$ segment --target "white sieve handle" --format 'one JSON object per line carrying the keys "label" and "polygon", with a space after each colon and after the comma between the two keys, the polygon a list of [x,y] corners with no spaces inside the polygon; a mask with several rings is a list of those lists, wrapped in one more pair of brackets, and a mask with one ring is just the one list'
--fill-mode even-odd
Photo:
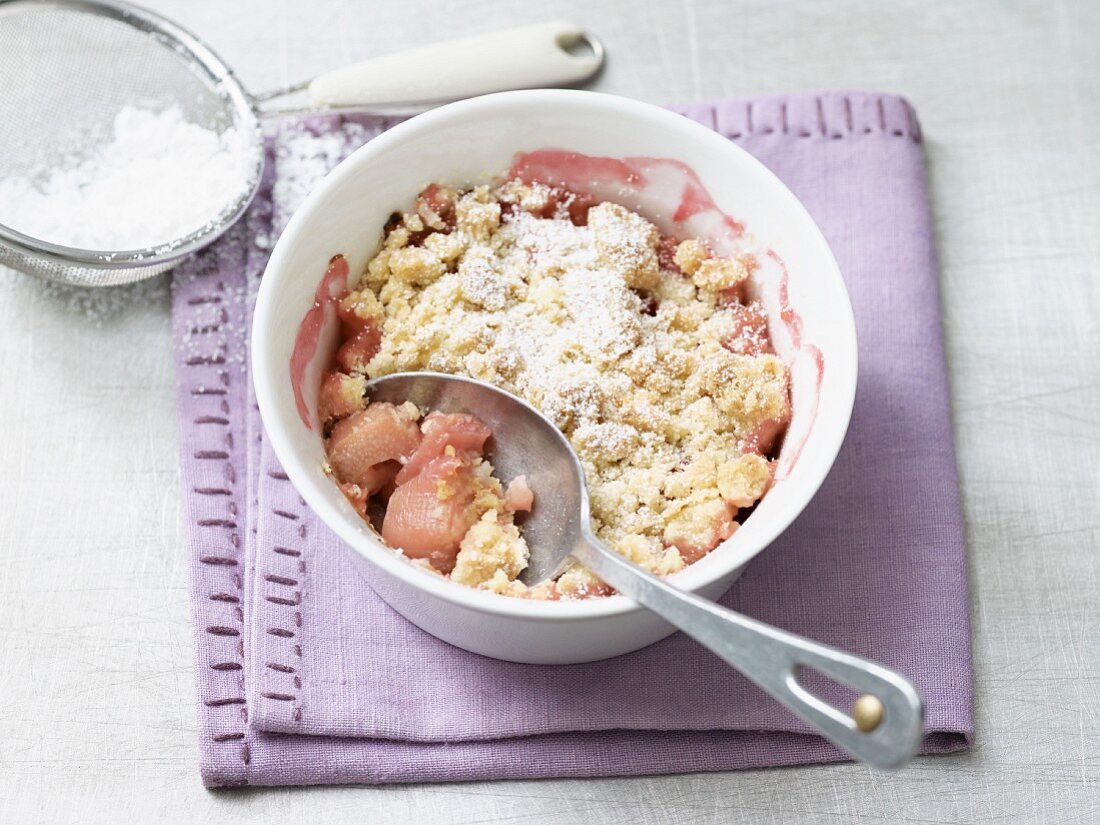
{"label": "white sieve handle", "polygon": [[[437,102],[463,98],[502,90],[575,84],[588,79],[598,71],[603,61],[603,49],[599,41],[570,22],[554,21],[504,30],[443,42],[371,59],[329,72],[314,79],[308,87],[311,102],[318,106],[370,106]],[[566,48],[579,43],[588,43],[593,54],[572,54]]]}

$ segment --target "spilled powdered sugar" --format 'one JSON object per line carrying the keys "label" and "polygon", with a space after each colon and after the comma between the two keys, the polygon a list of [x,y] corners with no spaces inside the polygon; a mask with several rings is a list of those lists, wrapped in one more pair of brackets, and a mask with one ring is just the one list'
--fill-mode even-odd
{"label": "spilled powdered sugar", "polygon": [[167,307],[169,276],[162,275],[127,285],[93,288],[69,285],[37,278],[29,278],[19,272],[0,268],[0,290],[19,290],[30,294],[34,299],[54,308],[65,316],[70,324],[81,321],[92,327],[99,327],[128,313],[148,311],[155,308],[158,312]]}
{"label": "spilled powdered sugar", "polygon": [[[313,130],[305,124],[290,124],[281,132],[275,150],[276,177],[272,189],[272,198],[274,205],[274,231],[280,232],[293,213],[301,204],[317,182],[330,171],[353,150],[370,138],[373,133],[360,123],[346,122],[341,128],[328,131]],[[262,244],[270,245],[273,239],[260,238]]]}

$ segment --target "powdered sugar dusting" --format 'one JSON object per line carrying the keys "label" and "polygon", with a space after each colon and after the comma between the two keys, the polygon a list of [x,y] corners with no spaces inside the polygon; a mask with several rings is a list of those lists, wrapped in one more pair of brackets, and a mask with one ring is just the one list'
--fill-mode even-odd
{"label": "powdered sugar dusting", "polygon": [[[641,301],[620,278],[608,278],[606,262],[601,262],[592,228],[560,219],[547,220],[522,211],[507,217],[490,246],[488,241],[468,249],[459,270],[462,293],[468,300],[472,297],[492,314],[471,313],[460,321],[475,336],[478,329],[493,329],[494,351],[513,354],[503,368],[513,373],[514,386],[522,393],[542,398],[545,411],[560,425],[570,422],[595,424],[601,417],[601,386],[608,380],[598,365],[620,359],[636,345],[640,337],[639,314]],[[569,317],[559,319],[530,309],[532,305],[516,301],[506,307],[504,299],[510,274],[534,266],[557,279]],[[477,262],[472,268],[465,265],[470,258]]]}
{"label": "powdered sugar dusting", "polygon": [[131,312],[147,311],[153,308],[163,311],[168,306],[168,280],[166,276],[159,276],[127,285],[98,288],[79,287],[35,278],[28,278],[17,272],[0,268],[0,278],[11,282],[3,284],[5,288],[18,288],[34,295],[36,299],[56,308],[74,323],[82,321],[94,327],[100,327]]}
{"label": "powdered sugar dusting", "polygon": [[607,277],[620,265],[607,251],[618,250],[637,242],[637,234],[612,225],[599,232],[592,226],[576,226],[560,217],[547,221],[522,211],[503,226],[500,235],[528,254],[535,265],[557,275],[568,317],[559,324],[539,313],[515,312],[499,328],[507,347],[514,349],[522,365],[515,379],[520,393],[542,399],[542,408],[558,426],[579,428],[590,445],[603,452],[620,452],[616,445],[637,436],[628,425],[617,425],[614,432],[599,424],[604,414],[605,388],[617,379],[604,368],[635,349],[641,337],[641,301],[623,278]]}

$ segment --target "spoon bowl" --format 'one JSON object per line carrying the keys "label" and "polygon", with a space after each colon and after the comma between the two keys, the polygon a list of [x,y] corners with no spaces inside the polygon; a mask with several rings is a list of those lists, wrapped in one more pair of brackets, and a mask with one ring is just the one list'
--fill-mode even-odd
{"label": "spoon bowl", "polygon": [[565,436],[537,410],[516,396],[480,381],[465,377],[428,372],[412,372],[388,375],[368,382],[367,390],[371,400],[399,404],[410,400],[422,410],[471,414],[482,420],[494,433],[485,450],[499,478],[505,483],[524,475],[529,486],[537,493],[532,511],[519,521],[531,552],[529,563],[522,576],[524,584],[533,585],[553,577],[576,547],[582,524],[588,522],[589,504],[583,468]]}

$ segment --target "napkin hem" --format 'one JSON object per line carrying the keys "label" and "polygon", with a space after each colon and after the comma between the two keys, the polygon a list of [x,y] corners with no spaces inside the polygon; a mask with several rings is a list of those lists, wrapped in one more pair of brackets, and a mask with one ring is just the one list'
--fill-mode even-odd
{"label": "napkin hem", "polygon": [[803,94],[784,94],[756,97],[745,100],[726,100],[716,103],[675,104],[667,106],[734,141],[769,135],[801,139],[826,139],[835,140],[875,135],[907,138],[918,144],[923,143],[923,134],[916,111],[907,98],[896,94],[876,92],[848,92],[844,93],[811,92]]}
{"label": "napkin hem", "polygon": [[[747,730],[732,734],[721,732],[646,732],[642,738],[631,731],[621,730],[594,734],[561,734],[500,740],[496,743],[434,743],[416,747],[417,759],[412,767],[392,767],[386,750],[404,751],[408,745],[380,740],[358,740],[378,749],[377,760],[369,763],[353,759],[355,743],[327,737],[256,735],[253,744],[259,760],[270,761],[269,768],[245,784],[231,767],[204,772],[204,782],[208,787],[227,788],[246,786],[302,786],[328,784],[401,785],[420,783],[643,776],[778,768],[852,762],[848,756],[817,735]],[[920,756],[942,756],[965,750],[971,742],[965,736],[932,734],[923,741]],[[529,760],[516,759],[507,746],[520,742],[531,751]],[[768,754],[761,759],[759,752],[737,743],[743,736]],[[553,754],[552,760],[540,759],[547,751]]]}
{"label": "napkin hem", "polygon": [[[216,275],[226,256],[241,249],[242,225],[236,226],[213,254],[192,258],[173,278],[173,318],[176,337],[185,343],[177,348],[177,393],[181,413],[189,405],[199,405],[198,415],[180,415],[180,427],[183,479],[191,495],[186,497],[189,546],[192,554],[192,610],[196,671],[206,671],[208,684],[199,683],[199,740],[204,781],[245,784],[251,758],[245,685],[245,585],[239,480],[240,476],[242,430],[236,412],[244,408],[242,386],[247,380],[244,364],[231,358],[232,334],[242,331],[244,293],[232,290]],[[225,773],[225,765],[232,765],[232,780]]]}

